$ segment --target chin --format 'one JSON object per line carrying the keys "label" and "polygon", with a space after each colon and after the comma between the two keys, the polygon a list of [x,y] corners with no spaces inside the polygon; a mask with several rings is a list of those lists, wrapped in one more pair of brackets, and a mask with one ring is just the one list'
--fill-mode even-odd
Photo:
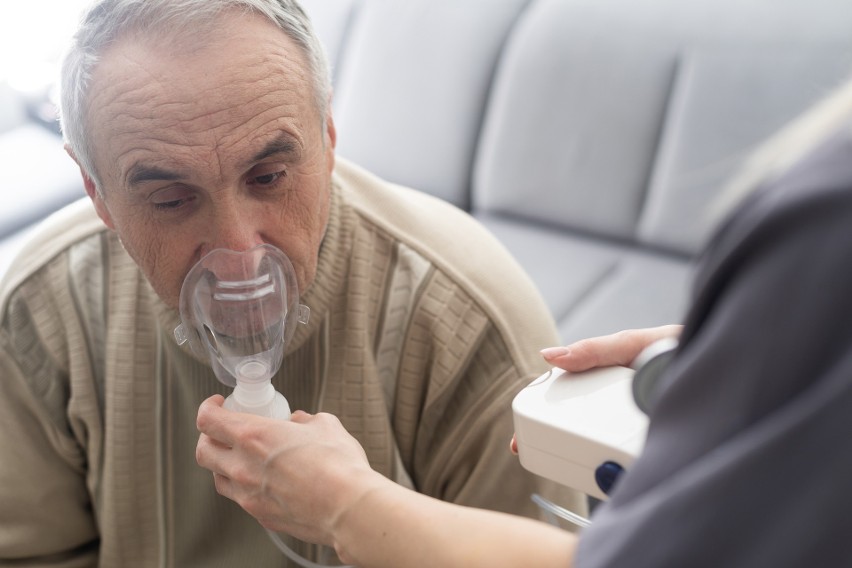
{"label": "chin", "polygon": [[149,284],[159,299],[168,307],[177,310],[179,307],[180,287],[175,288],[174,286],[166,287],[153,281],[149,276],[145,276]]}

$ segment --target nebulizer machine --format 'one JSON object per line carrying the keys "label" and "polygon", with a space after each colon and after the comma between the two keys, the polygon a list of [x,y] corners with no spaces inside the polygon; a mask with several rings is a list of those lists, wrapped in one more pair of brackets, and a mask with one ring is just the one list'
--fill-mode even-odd
{"label": "nebulizer machine", "polygon": [[[188,342],[193,352],[210,363],[219,381],[235,389],[225,400],[225,408],[285,420],[290,418],[289,404],[283,395],[275,390],[271,380],[280,368],[286,347],[299,323],[308,323],[310,308],[299,303],[299,290],[294,268],[286,255],[274,246],[263,244],[242,252],[223,249],[216,249],[204,256],[188,273],[182,286],[179,304],[181,323],[173,332],[179,345]],[[291,550],[275,532],[268,531],[270,537],[279,549],[292,560],[308,568],[326,567],[301,557]]]}
{"label": "nebulizer machine", "polygon": [[[643,448],[647,431],[649,411],[657,384],[675,351],[678,341],[672,337],[656,341],[644,349],[630,367],[618,366],[598,368],[578,373],[571,373],[555,368],[534,380],[517,394],[512,403],[516,439],[520,463],[525,469],[600,500],[606,500],[621,475],[627,470]],[[589,521],[535,494],[532,499],[552,517],[558,517],[578,526],[587,526]]]}

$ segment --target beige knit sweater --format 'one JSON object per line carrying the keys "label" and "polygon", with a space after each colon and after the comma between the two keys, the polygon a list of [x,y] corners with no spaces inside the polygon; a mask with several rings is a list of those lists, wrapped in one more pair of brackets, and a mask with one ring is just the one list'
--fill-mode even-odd
{"label": "beige knit sweater", "polygon": [[[0,291],[0,562],[18,558],[29,566],[180,567],[287,566],[284,558],[257,523],[232,502],[215,494],[210,473],[195,464],[195,413],[200,402],[214,392],[228,393],[207,367],[171,338],[178,314],[164,307],[115,237],[101,225],[89,204],[82,201],[49,220],[8,272]],[[581,497],[543,485],[521,469],[506,448],[512,432],[510,404],[515,392],[546,369],[537,351],[558,342],[553,323],[531,282],[498,243],[466,214],[432,197],[386,183],[342,160],[337,160],[329,226],[321,250],[316,281],[301,300],[312,309],[310,323],[299,326],[275,383],[294,409],[333,412],[363,445],[374,469],[423,493],[458,503],[534,515],[530,492],[544,492],[561,504],[583,512]],[[294,542],[304,555],[320,558],[326,551]]]}

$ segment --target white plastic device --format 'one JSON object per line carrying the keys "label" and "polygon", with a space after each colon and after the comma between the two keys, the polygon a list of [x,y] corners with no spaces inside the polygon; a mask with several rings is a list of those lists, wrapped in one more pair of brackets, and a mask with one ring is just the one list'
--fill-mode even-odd
{"label": "white plastic device", "polygon": [[629,467],[644,446],[648,419],[634,401],[632,389],[633,369],[615,366],[595,369],[581,373],[571,373],[555,368],[534,380],[515,397],[512,403],[516,441],[521,465],[527,470],[600,499],[605,499],[617,476]]}

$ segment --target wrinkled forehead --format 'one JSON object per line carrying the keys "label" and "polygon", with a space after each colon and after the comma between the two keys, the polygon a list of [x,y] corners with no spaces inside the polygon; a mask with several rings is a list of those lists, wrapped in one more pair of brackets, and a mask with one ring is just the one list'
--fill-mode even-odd
{"label": "wrinkled forehead", "polygon": [[221,139],[244,137],[273,120],[286,117],[296,131],[307,127],[306,121],[318,124],[310,72],[301,51],[283,31],[263,17],[250,14],[224,14],[215,21],[208,22],[208,33],[198,32],[164,37],[160,34],[132,33],[113,43],[104,53],[93,75],[88,103],[87,119],[96,151],[107,143],[114,147],[132,146],[137,138],[154,137],[171,144],[198,144],[198,134]]}

